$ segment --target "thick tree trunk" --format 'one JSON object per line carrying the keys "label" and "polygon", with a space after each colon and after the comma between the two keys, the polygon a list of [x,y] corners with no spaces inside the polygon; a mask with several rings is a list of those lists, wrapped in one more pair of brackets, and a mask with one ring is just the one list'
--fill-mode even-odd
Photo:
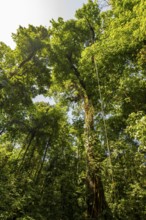
{"label": "thick tree trunk", "polygon": [[107,210],[107,205],[105,199],[103,187],[101,179],[100,170],[99,166],[95,157],[94,152],[95,147],[94,144],[95,144],[94,137],[95,133],[94,128],[94,108],[90,100],[89,100],[87,96],[84,100],[85,120],[85,146],[87,157],[87,170],[86,177],[87,197],[87,214],[88,218],[97,220],[100,219],[110,219],[105,216],[105,214]]}
{"label": "thick tree trunk", "polygon": [[88,173],[87,180],[87,216],[92,219],[107,219],[105,215],[105,214],[107,210],[107,206],[105,201],[104,192],[102,184],[101,179],[98,175],[97,177],[96,174],[92,174],[92,175]]}

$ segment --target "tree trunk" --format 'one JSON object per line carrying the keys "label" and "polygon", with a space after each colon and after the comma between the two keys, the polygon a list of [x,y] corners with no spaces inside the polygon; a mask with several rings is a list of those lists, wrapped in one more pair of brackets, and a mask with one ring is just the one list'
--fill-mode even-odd
{"label": "tree trunk", "polygon": [[100,169],[94,154],[95,143],[94,138],[95,133],[94,128],[94,108],[92,104],[91,100],[89,100],[87,96],[84,100],[85,120],[85,146],[87,158],[87,170],[86,177],[87,197],[87,214],[88,218],[93,219],[110,219],[105,216],[105,214],[107,210],[107,205],[105,199],[103,187],[101,179],[100,170]]}

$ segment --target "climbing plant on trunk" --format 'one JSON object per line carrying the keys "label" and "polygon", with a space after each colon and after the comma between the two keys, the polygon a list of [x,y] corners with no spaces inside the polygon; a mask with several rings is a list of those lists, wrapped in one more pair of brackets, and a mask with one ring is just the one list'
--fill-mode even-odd
{"label": "climbing plant on trunk", "polygon": [[[96,1],[87,1],[89,2],[76,12],[76,20],[70,20],[65,22],[61,17],[56,21],[52,20],[52,28],[50,28],[50,44],[48,50],[48,59],[52,68],[52,93],[56,94],[56,90],[60,93],[60,97],[64,99],[69,103],[74,102],[81,106],[81,109],[84,113],[84,144],[86,155],[86,159],[87,167],[86,171],[87,207],[87,216],[91,218],[97,218],[106,216],[106,213],[108,209],[105,199],[101,175],[100,160],[100,153],[95,157],[95,151],[97,144],[96,138],[95,123],[94,121],[96,108],[100,108],[100,97],[98,91],[98,81],[95,64],[94,55],[90,54],[87,59],[86,50],[94,45],[100,38],[100,27],[101,23],[100,18],[100,12]],[[84,64],[85,56],[87,60]]]}

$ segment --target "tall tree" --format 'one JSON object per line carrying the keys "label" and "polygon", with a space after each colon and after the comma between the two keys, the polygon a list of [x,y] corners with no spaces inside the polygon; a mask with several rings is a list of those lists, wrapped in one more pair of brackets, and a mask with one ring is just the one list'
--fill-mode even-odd
{"label": "tall tree", "polygon": [[[109,10],[101,12],[96,1],[89,0],[81,9],[77,10],[75,19],[65,21],[61,18],[51,21],[51,27],[47,29],[43,27],[34,27],[30,24],[28,28],[20,27],[13,36],[17,46],[13,51],[3,43],[0,43],[0,104],[1,108],[0,121],[0,169],[1,173],[0,184],[0,192],[2,199],[0,203],[0,218],[5,219],[67,219],[77,220],[88,219],[128,219],[141,220],[145,219],[145,203],[146,195],[145,190],[146,186],[145,177],[145,114],[146,110],[145,99],[145,68],[146,64],[145,53],[145,6],[143,0],[128,1],[111,0]],[[47,103],[34,103],[33,98],[40,94],[53,98],[56,102],[52,107]]]}
{"label": "tall tree", "polygon": [[[96,69],[96,63],[92,52],[87,59],[86,50],[94,45],[100,38],[100,29],[101,25],[100,16],[100,12],[96,1],[87,1],[89,2],[76,12],[76,16],[77,20],[70,20],[65,22],[60,17],[57,22],[52,19],[52,27],[50,31],[50,46],[48,52],[49,61],[52,68],[52,74],[53,86],[56,94],[56,87],[61,88],[61,95],[69,101],[82,105],[81,109],[84,113],[84,144],[86,155],[87,164],[86,177],[87,199],[87,216],[91,218],[97,218],[101,217],[106,218],[107,209],[101,177],[100,160],[100,154],[95,157],[95,150],[98,145],[96,138],[95,123],[94,119],[95,115],[95,109],[99,108],[100,104],[100,96],[98,93],[98,79]],[[57,87],[54,85],[57,84]],[[108,217],[109,219],[109,212]]]}

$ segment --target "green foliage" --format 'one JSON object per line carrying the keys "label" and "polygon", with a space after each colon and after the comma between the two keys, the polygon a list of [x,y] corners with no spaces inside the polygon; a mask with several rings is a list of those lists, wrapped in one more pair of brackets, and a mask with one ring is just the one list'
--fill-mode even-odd
{"label": "green foliage", "polygon": [[[28,28],[19,27],[13,37],[17,47],[13,50],[2,42],[0,44],[0,164],[0,219],[7,220],[17,219],[24,220],[56,220],[60,219],[67,220],[100,219],[143,220],[146,216],[146,182],[145,178],[146,172],[146,97],[146,82],[145,78],[146,72],[146,53],[145,4],[144,0],[110,0],[111,6],[108,11],[100,12],[97,2],[89,0],[83,7],[76,12],[76,19],[65,21],[61,18],[56,21],[52,19],[50,28],[28,26]],[[57,101],[53,106],[48,103],[32,101],[39,93]]]}

